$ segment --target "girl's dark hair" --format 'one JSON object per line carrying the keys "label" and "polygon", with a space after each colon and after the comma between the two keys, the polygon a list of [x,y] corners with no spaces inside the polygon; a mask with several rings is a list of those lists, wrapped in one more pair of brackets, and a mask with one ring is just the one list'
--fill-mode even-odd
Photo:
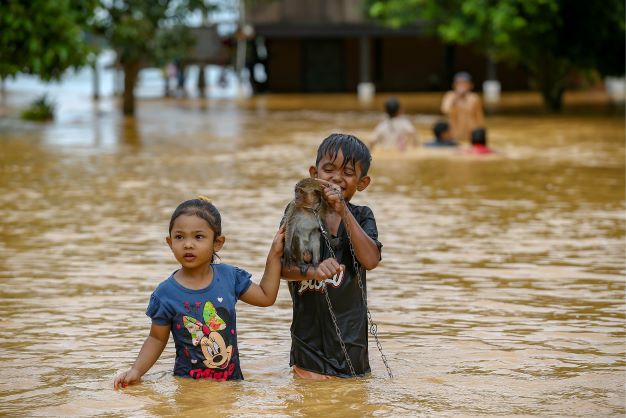
{"label": "girl's dark hair", "polygon": [[333,161],[337,158],[338,152],[341,149],[343,156],[343,168],[350,162],[356,167],[357,162],[360,163],[361,171],[361,177],[367,175],[372,158],[368,147],[360,140],[355,136],[344,134],[333,133],[322,141],[318,149],[316,161],[316,168],[325,155],[329,155]]}
{"label": "girl's dark hair", "polygon": [[169,233],[170,235],[175,221],[180,215],[195,215],[205,220],[213,231],[216,237],[221,236],[221,217],[217,208],[207,200],[199,198],[193,199],[182,202],[175,210],[171,217],[169,225]]}

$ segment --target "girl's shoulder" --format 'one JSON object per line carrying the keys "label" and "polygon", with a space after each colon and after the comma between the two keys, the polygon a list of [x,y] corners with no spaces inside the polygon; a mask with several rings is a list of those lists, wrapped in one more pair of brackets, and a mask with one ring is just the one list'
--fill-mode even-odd
{"label": "girl's shoulder", "polygon": [[236,276],[243,275],[249,275],[249,273],[243,269],[239,267],[233,265],[222,263],[217,264],[212,264],[212,266],[216,275],[226,275],[230,276],[232,275]]}

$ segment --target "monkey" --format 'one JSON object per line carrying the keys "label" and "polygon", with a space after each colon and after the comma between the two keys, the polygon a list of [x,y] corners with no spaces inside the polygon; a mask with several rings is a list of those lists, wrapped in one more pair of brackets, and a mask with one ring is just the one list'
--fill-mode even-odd
{"label": "monkey", "polygon": [[284,221],[286,226],[283,265],[289,267],[295,265],[299,266],[300,270],[304,275],[310,265],[317,267],[320,261],[321,232],[320,221],[324,226],[324,220],[329,209],[323,195],[321,184],[314,178],[306,178],[296,183],[294,200],[290,202],[286,210]]}

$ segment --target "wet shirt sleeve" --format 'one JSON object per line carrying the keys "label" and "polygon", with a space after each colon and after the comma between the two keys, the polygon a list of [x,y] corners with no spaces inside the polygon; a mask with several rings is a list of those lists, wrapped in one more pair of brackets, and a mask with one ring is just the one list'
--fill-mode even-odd
{"label": "wet shirt sleeve", "polygon": [[153,293],[150,298],[150,300],[146,311],[146,315],[152,319],[152,323],[159,325],[166,325],[170,324],[174,316],[174,312],[171,311],[166,303],[165,303],[157,296]]}
{"label": "wet shirt sleeve", "polygon": [[238,299],[246,292],[252,283],[251,278],[251,274],[244,270],[236,267],[234,268],[235,280],[235,294]]}
{"label": "wet shirt sleeve", "polygon": [[[374,215],[372,211],[369,207],[364,206],[359,208],[360,210],[355,216],[360,225],[363,230],[375,243],[380,251],[383,245],[378,239],[378,232],[376,222]],[[382,257],[382,251],[381,253],[381,259]]]}

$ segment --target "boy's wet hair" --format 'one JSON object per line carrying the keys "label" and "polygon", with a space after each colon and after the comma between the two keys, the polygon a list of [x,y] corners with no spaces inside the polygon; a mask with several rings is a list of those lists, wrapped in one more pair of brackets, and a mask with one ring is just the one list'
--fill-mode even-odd
{"label": "boy's wet hair", "polygon": [[342,167],[345,167],[348,163],[352,163],[356,169],[357,163],[360,163],[361,171],[361,177],[366,176],[368,172],[372,158],[369,149],[363,142],[353,135],[333,133],[322,141],[318,148],[316,162],[316,168],[322,159],[326,154],[334,161],[337,157],[339,150],[341,150],[344,158]]}
{"label": "boy's wet hair", "polygon": [[436,138],[441,139],[441,135],[445,132],[449,130],[449,125],[447,122],[443,121],[438,121],[433,127],[433,132]]}
{"label": "boy's wet hair", "polygon": [[394,97],[391,97],[386,100],[385,105],[385,110],[389,117],[394,117],[398,115],[400,108],[400,104],[398,100]]}
{"label": "boy's wet hair", "polygon": [[487,142],[486,131],[484,128],[477,128],[471,131],[471,144],[474,145],[486,145]]}

